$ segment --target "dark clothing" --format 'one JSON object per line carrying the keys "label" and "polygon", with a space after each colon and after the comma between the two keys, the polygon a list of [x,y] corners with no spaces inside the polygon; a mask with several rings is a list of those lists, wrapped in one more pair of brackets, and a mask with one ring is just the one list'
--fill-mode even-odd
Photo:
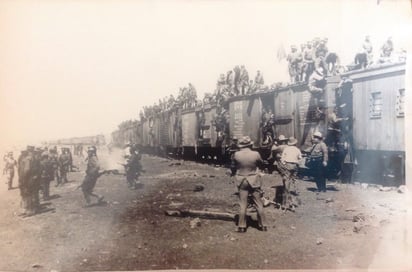
{"label": "dark clothing", "polygon": [[137,180],[140,173],[141,169],[142,168],[140,163],[141,155],[137,153],[133,152],[129,158],[125,167],[126,172],[126,176],[129,187],[137,188],[136,187],[136,180]]}
{"label": "dark clothing", "polygon": [[310,170],[312,171],[315,179],[318,191],[326,191],[326,184],[325,173],[326,169],[323,163],[327,164],[328,160],[328,150],[326,144],[322,141],[314,144],[311,149],[309,155],[309,159],[312,161]]}
{"label": "dark clothing", "polygon": [[46,200],[50,197],[49,191],[50,183],[53,179],[54,175],[54,171],[53,167],[52,162],[51,160],[47,158],[43,158],[40,162],[40,180],[41,190],[43,194],[43,199]]}
{"label": "dark clothing", "polygon": [[90,196],[94,196],[94,197],[98,198],[99,201],[103,199],[103,197],[93,193],[93,190],[100,175],[99,170],[101,169],[100,168],[97,157],[95,155],[91,155],[93,156],[88,157],[87,163],[86,175],[81,186],[87,204],[90,204]]}
{"label": "dark clothing", "polygon": [[67,173],[70,171],[71,161],[70,155],[68,153],[64,153],[60,155],[59,160],[60,178],[61,182],[64,183],[68,182],[67,177]]}
{"label": "dark clothing", "polygon": [[82,187],[83,191],[88,193],[93,191],[94,188],[96,183],[99,176],[99,171],[100,169],[97,157],[93,156],[88,158],[88,162],[86,172],[86,176],[82,184]]}

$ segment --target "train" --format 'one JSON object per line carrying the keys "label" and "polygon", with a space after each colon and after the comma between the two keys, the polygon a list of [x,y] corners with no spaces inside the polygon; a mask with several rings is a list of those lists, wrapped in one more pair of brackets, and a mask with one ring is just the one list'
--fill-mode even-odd
{"label": "train", "polygon": [[[405,92],[405,62],[382,64],[370,68],[354,70],[326,78],[326,85],[321,98],[322,102],[321,108],[306,82],[278,86],[265,91],[231,97],[226,100],[223,110],[215,103],[189,109],[176,108],[172,110],[162,112],[150,118],[131,122],[120,127],[111,134],[113,146],[124,147],[127,142],[137,143],[143,152],[159,155],[204,161],[228,162],[231,139],[249,136],[253,142],[253,148],[261,153],[263,158],[268,157],[270,148],[265,141],[265,117],[270,115],[271,127],[274,136],[284,135],[288,137],[293,136],[298,140],[298,147],[303,150],[311,146],[312,135],[316,130],[322,133],[329,148],[329,178],[338,178],[352,182],[357,180],[388,185],[399,185],[405,183],[404,99]],[[330,125],[332,113],[346,118],[335,131],[331,131]],[[336,139],[329,137],[334,133]]]}

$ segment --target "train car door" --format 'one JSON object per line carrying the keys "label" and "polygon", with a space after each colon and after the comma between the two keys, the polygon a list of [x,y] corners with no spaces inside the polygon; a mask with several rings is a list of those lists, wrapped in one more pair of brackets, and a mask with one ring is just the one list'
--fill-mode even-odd
{"label": "train car door", "polygon": [[283,135],[287,137],[293,136],[299,138],[295,134],[295,121],[294,117],[295,109],[294,93],[292,89],[285,89],[274,92],[274,113],[275,133],[277,138],[279,135]]}
{"label": "train car door", "polygon": [[260,125],[261,118],[262,112],[262,102],[259,96],[255,96],[249,97],[244,96],[240,97],[235,97],[233,100],[229,101],[230,125],[230,137],[233,138],[234,136],[240,139],[244,136],[249,136],[254,143],[254,148],[260,147],[261,134]]}

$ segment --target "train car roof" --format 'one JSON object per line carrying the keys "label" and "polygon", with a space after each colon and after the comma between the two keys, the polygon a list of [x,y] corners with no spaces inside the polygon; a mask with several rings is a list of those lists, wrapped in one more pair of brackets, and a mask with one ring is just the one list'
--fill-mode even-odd
{"label": "train car roof", "polygon": [[342,74],[341,76],[343,77],[347,77],[354,80],[362,78],[368,78],[381,75],[388,74],[397,73],[406,69],[406,62],[399,62],[397,63],[386,63],[378,65],[375,65],[371,67],[364,69],[359,69],[350,71]]}

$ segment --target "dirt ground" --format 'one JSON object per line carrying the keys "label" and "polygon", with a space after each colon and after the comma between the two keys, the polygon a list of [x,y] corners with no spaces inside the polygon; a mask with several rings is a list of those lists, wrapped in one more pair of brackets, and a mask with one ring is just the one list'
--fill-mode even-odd
{"label": "dirt ground", "polygon": [[[105,196],[106,203],[85,208],[81,190],[76,190],[84,175],[85,164],[78,158],[74,158],[82,171],[69,173],[69,183],[59,187],[51,186],[52,200],[42,203],[45,212],[26,218],[19,216],[20,197],[18,188],[7,192],[4,175],[0,192],[0,242],[0,270],[39,271],[195,269],[349,269],[385,268],[391,271],[412,268],[410,221],[408,194],[401,194],[394,190],[384,192],[373,186],[364,187],[359,184],[341,184],[337,182],[328,182],[328,192],[317,195],[313,192],[315,185],[312,181],[302,180],[298,182],[300,205],[295,212],[283,212],[272,205],[265,208],[269,223],[269,232],[263,232],[250,225],[246,233],[236,233],[236,222],[219,220],[200,219],[200,224],[192,228],[190,223],[195,218],[184,218],[165,216],[164,211],[169,209],[186,208],[202,210],[236,212],[238,199],[235,186],[226,174],[227,169],[193,162],[171,160],[144,155],[142,163],[147,172],[141,177],[142,186],[136,190],[127,189],[124,176],[110,175],[101,177],[94,191]],[[263,176],[265,195],[273,199],[275,191],[274,186],[281,184],[280,176],[276,174]],[[205,190],[197,192],[192,191],[200,183]],[[103,161],[107,154],[98,154]],[[360,220],[353,223],[355,217]]]}

